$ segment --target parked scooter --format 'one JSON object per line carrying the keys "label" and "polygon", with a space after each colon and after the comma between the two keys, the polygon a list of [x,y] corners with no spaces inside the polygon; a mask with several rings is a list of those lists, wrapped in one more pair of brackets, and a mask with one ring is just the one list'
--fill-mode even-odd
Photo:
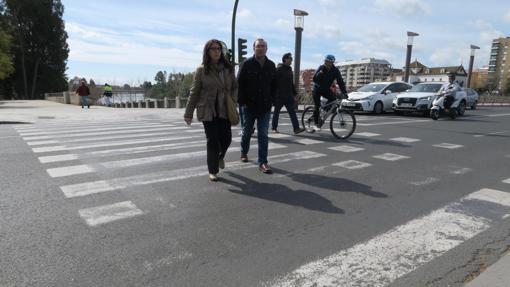
{"label": "parked scooter", "polygon": [[[456,95],[456,92],[450,89],[448,89],[442,93],[437,95],[436,96],[432,103],[432,106],[430,112],[430,116],[433,120],[437,120],[443,115],[448,115],[451,119],[455,119],[458,115],[459,116],[465,115],[464,114],[466,107],[465,95]],[[453,101],[448,109],[445,109],[445,101]]]}

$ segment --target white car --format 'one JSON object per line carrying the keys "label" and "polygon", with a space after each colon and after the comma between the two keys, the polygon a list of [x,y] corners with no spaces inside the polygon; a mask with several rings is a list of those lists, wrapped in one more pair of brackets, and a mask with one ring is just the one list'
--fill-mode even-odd
{"label": "white car", "polygon": [[467,106],[471,108],[472,109],[476,109],[477,107],[479,97],[478,93],[474,90],[470,88],[467,88],[463,90],[465,90],[467,94]]}
{"label": "white car", "polygon": [[412,85],[402,82],[376,82],[365,85],[356,91],[348,94],[348,99],[344,99],[342,102],[342,108],[357,111],[371,112],[379,114],[385,111],[391,111],[393,98],[402,92],[412,88]]}
{"label": "white car", "polygon": [[406,92],[400,94],[396,96],[393,100],[392,106],[395,113],[399,114],[413,112],[420,112],[428,116],[428,114],[432,105],[432,101],[437,93],[445,83],[441,82],[427,82],[425,83],[420,83],[416,85]]}

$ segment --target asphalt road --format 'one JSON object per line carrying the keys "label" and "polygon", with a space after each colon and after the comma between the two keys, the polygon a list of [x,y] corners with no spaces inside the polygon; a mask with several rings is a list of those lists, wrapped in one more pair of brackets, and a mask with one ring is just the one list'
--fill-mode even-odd
{"label": "asphalt road", "polygon": [[35,124],[0,125],[0,251],[0,286],[460,286],[497,259],[510,245],[510,144],[510,108],[486,107],[467,111],[464,117],[435,121],[421,116],[359,115],[356,133],[348,140],[336,140],[327,129],[319,133],[294,136],[285,113],[280,126],[281,134],[271,135],[269,161],[275,172],[271,175],[260,174],[256,164],[256,139],[249,154],[250,164],[240,164],[238,128],[233,130],[234,140],[218,183],[207,181],[204,135],[201,123],[186,127],[180,117],[161,115],[134,120],[111,116],[124,111],[94,108],[90,110],[73,110],[81,120],[42,119]]}

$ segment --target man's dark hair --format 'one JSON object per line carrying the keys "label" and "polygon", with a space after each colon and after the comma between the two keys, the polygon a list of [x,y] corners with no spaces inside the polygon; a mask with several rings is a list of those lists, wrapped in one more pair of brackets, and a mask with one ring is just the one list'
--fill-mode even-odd
{"label": "man's dark hair", "polygon": [[290,53],[285,53],[282,57],[282,63],[286,61],[285,60],[292,57],[292,54]]}

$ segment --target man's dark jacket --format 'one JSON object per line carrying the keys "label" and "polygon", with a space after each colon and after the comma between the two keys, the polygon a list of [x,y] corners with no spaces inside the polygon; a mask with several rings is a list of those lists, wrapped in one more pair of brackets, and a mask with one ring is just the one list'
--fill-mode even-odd
{"label": "man's dark jacket", "polygon": [[253,56],[252,58],[247,59],[241,64],[238,75],[239,92],[238,97],[239,105],[246,105],[250,111],[258,115],[270,112],[276,93],[277,86],[276,77],[276,68],[274,63],[266,57],[263,68]]}
{"label": "man's dark jacket", "polygon": [[288,101],[292,98],[296,96],[297,94],[293,80],[293,74],[291,66],[282,64],[279,64],[277,68],[277,72],[276,76],[277,80],[277,92],[276,96],[275,103],[284,103]]}

